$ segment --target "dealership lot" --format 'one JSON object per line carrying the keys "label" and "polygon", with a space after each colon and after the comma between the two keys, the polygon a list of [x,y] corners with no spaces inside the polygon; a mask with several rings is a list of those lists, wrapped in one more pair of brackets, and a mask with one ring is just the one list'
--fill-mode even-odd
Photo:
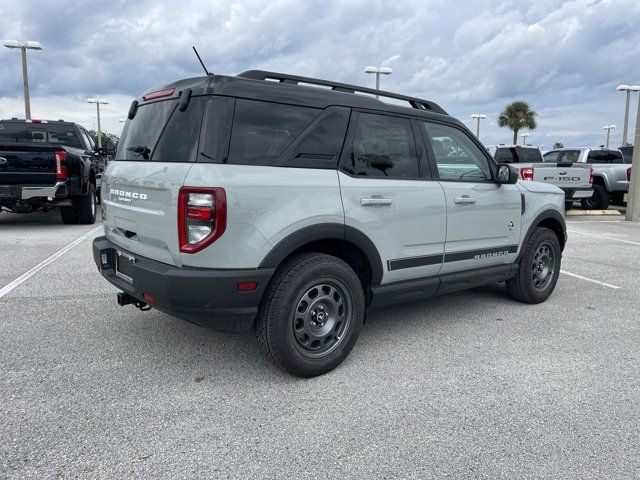
{"label": "dealership lot", "polygon": [[[102,233],[97,225],[63,226],[56,212],[19,216],[0,213],[0,477],[230,476],[235,477],[391,477],[426,478],[430,476],[588,478],[630,478],[640,472],[640,368],[640,331],[638,324],[640,297],[640,226],[615,218],[575,217],[568,220],[569,243],[563,257],[563,274],[550,301],[534,307],[508,300],[501,284],[372,312],[353,352],[341,367],[319,378],[301,380],[280,372],[260,357],[253,334],[225,335],[204,330],[156,312],[116,306],[115,291],[97,272],[91,255],[91,238]],[[76,241],[72,246],[51,261],[52,255]]]}

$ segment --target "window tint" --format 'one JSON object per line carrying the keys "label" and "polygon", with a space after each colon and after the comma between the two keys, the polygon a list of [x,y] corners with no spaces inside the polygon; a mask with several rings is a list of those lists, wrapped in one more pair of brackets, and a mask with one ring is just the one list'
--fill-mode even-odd
{"label": "window tint", "polygon": [[126,160],[172,162],[195,162],[196,154],[203,112],[205,97],[192,97],[186,110],[182,112],[177,109],[177,99],[163,101],[140,105],[134,118],[126,122],[117,150],[116,160]]}
{"label": "window tint", "polygon": [[620,149],[623,155],[624,161],[624,163],[632,164],[633,150],[633,146],[627,146],[625,147],[621,147]]}
{"label": "window tint", "polygon": [[404,178],[419,178],[418,160],[410,121],[404,118],[364,113],[360,113],[353,142],[353,147],[349,162],[345,169],[347,173],[360,176]]}
{"label": "window tint", "polygon": [[587,159],[587,163],[604,163],[608,164],[615,163],[624,163],[624,161],[621,153],[617,151],[611,150],[595,150],[589,152]]}
{"label": "window tint", "polygon": [[2,122],[0,125],[0,142],[7,143],[46,143],[54,145],[62,145],[77,148],[82,148],[78,135],[72,125],[54,124],[49,124],[43,123],[37,124],[22,122]]}
{"label": "window tint", "polygon": [[576,163],[579,159],[580,155],[580,151],[578,150],[567,150],[562,152],[560,156],[559,161],[565,163]]}
{"label": "window tint", "polygon": [[489,162],[481,150],[464,132],[453,127],[439,124],[424,122],[434,154],[440,179],[447,180],[470,181],[484,181],[492,178]]}
{"label": "window tint", "polygon": [[236,104],[229,153],[229,163],[253,165],[272,165],[278,157],[298,136],[313,120],[319,113],[318,109],[265,102],[237,99]]}
{"label": "window tint", "polygon": [[311,124],[301,140],[283,164],[287,166],[309,168],[335,168],[344,140],[349,119],[349,109],[344,107],[330,107],[317,121]]}
{"label": "window tint", "polygon": [[497,148],[496,152],[494,156],[495,160],[499,163],[518,163],[518,158],[514,148]]}
{"label": "window tint", "polygon": [[86,145],[87,149],[91,151],[95,150],[93,142],[91,136],[82,127],[80,130],[81,137]]}
{"label": "window tint", "polygon": [[209,163],[227,163],[230,135],[232,126],[235,103],[235,99],[228,97],[212,97],[207,100],[203,122],[203,127],[200,142],[200,152],[199,161]]}
{"label": "window tint", "polygon": [[546,162],[557,162],[559,157],[561,153],[561,151],[550,151],[552,152],[545,153],[543,157],[543,161]]}

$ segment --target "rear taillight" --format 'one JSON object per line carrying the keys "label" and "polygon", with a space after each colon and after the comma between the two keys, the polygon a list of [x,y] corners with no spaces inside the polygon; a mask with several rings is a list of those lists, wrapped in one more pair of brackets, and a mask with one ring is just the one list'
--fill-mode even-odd
{"label": "rear taillight", "polygon": [[178,228],[180,251],[184,253],[195,253],[208,246],[223,234],[226,228],[226,221],[227,211],[225,190],[221,188],[182,187],[179,192],[178,211]]}
{"label": "rear taillight", "polygon": [[628,168],[627,169],[627,177],[628,181],[630,181],[631,175],[631,167],[630,167]]}
{"label": "rear taillight", "polygon": [[527,180],[532,181],[534,176],[534,168],[532,167],[525,167],[520,169],[520,175],[522,179],[523,180]]}
{"label": "rear taillight", "polygon": [[593,168],[590,168],[589,171],[589,185],[592,185],[593,183],[593,177],[594,179],[593,172]]}
{"label": "rear taillight", "polygon": [[67,152],[60,150],[54,151],[55,163],[55,176],[56,180],[68,180],[67,156]]}

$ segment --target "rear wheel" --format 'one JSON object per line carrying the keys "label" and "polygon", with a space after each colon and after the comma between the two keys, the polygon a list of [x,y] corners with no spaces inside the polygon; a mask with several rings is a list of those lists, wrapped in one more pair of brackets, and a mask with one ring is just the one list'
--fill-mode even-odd
{"label": "rear wheel", "polygon": [[69,206],[67,207],[60,207],[60,212],[62,220],[64,224],[77,224],[78,222],[77,212],[74,206]]}
{"label": "rear wheel", "polygon": [[323,254],[304,254],[291,259],[279,269],[265,294],[256,323],[256,335],[261,350],[280,368],[300,377],[312,377],[328,372],[340,364],[347,356],[355,343],[364,320],[364,292],[358,276],[351,267],[339,258]]}
{"label": "rear wheel", "polygon": [[95,185],[91,183],[89,185],[87,195],[76,198],[75,207],[77,212],[79,223],[84,224],[91,224],[95,223],[96,213],[96,200]]}
{"label": "rear wheel", "polygon": [[551,294],[555,288],[560,273],[561,257],[561,247],[557,236],[552,230],[542,227],[535,230],[523,247],[523,254],[521,258],[517,274],[506,282],[508,292],[511,297],[522,302],[533,304],[545,301]]}
{"label": "rear wheel", "polygon": [[604,210],[608,208],[610,201],[609,194],[604,186],[596,183],[593,187],[593,195],[589,198],[585,198],[581,200],[581,204],[584,209],[595,210]]}

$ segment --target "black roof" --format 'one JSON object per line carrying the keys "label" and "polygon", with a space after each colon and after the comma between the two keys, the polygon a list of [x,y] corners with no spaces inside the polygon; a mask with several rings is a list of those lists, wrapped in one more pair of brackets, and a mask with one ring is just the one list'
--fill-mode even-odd
{"label": "black roof", "polygon": [[[214,75],[190,78],[149,89],[145,94],[172,88],[176,90],[169,96],[177,98],[182,90],[189,88],[192,95],[212,94],[308,106],[318,108],[324,108],[335,105],[431,117],[435,116],[439,117],[446,116],[451,120],[446,111],[432,101],[385,91],[313,78],[259,70],[250,70],[235,76]],[[406,103],[406,106],[384,102],[375,98],[375,94],[395,101]],[[148,103],[143,100],[141,95],[137,100],[141,103]],[[167,97],[157,98],[164,101]],[[456,123],[461,123],[454,119]]]}

